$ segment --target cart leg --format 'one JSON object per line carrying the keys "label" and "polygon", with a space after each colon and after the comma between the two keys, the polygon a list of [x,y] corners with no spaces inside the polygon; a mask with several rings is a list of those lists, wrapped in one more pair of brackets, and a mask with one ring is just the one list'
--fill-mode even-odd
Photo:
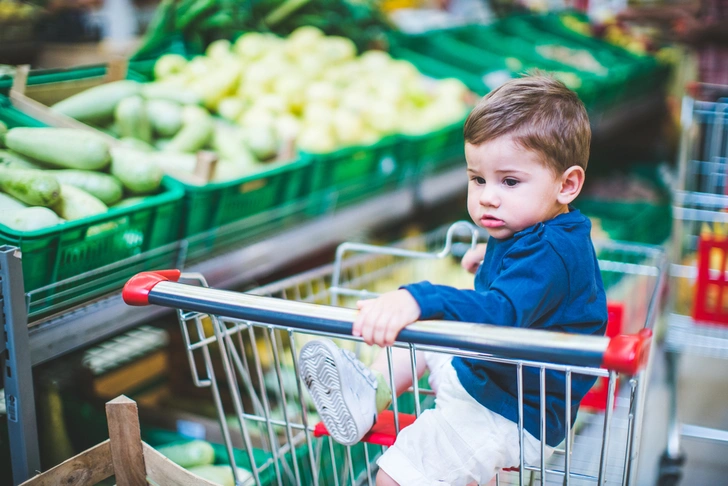
{"label": "cart leg", "polygon": [[2,317],[4,322],[0,322],[0,339],[2,339],[2,329],[4,324],[6,342],[0,343],[0,349],[6,348],[0,360],[0,369],[3,373],[8,422],[8,431],[11,454],[13,484],[20,484],[40,470],[40,463],[30,347],[20,251],[15,248],[4,246],[0,248],[0,289],[2,300]]}
{"label": "cart leg", "polygon": [[671,486],[679,484],[685,459],[685,455],[680,450],[680,425],[678,421],[677,398],[677,368],[679,355],[676,351],[665,350],[666,368],[666,376],[669,389],[669,406],[667,447],[660,460],[657,484],[661,486]]}

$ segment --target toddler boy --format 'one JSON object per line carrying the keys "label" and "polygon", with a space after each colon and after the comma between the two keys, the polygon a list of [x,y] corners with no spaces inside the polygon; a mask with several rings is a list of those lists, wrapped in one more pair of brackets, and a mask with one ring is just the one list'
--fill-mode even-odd
{"label": "toddler boy", "polygon": [[[489,232],[489,242],[464,256],[462,265],[475,274],[475,290],[462,290],[421,281],[358,303],[359,312],[352,333],[371,345],[392,346],[400,330],[419,319],[441,319],[603,336],[607,321],[606,297],[590,235],[591,222],[570,204],[578,195],[584,184],[591,134],[587,112],[578,97],[558,80],[539,75],[511,80],[484,97],[469,115],[464,130],[468,179],[468,210],[473,222]],[[395,443],[379,460],[378,485],[486,484],[501,468],[519,465],[518,396],[516,369],[513,365],[432,353],[417,353],[418,374],[430,369],[430,383],[436,393],[436,409],[424,411],[414,423],[401,431]],[[330,339],[308,342],[300,352],[300,374],[331,436],[342,444],[355,444],[367,433],[391,397],[385,352],[369,370],[349,352],[337,348]],[[523,367],[524,454],[526,463],[534,464],[540,461],[540,370]],[[546,455],[565,438],[565,373],[550,370],[546,371]],[[412,386],[409,351],[395,348],[393,365],[397,395]],[[595,382],[593,377],[575,374],[571,377],[571,422],[575,420],[580,401]]]}

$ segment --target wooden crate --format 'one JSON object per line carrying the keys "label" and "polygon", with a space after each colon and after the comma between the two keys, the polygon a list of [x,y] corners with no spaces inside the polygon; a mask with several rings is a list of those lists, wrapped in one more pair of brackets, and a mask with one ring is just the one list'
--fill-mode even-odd
{"label": "wooden crate", "polygon": [[67,460],[59,465],[24,482],[19,486],[45,486],[60,485],[91,486],[114,475],[118,486],[174,485],[187,486],[216,486],[216,484],[187,471],[171,461],[141,440],[137,404],[123,395],[106,403],[106,412],[110,439],[103,442]]}

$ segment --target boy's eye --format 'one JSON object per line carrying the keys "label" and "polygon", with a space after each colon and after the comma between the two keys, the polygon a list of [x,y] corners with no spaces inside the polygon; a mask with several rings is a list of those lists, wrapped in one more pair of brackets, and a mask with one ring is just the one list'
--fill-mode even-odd
{"label": "boy's eye", "polygon": [[505,179],[504,180],[504,184],[509,187],[512,187],[516,186],[519,182],[518,180],[511,178],[507,178]]}
{"label": "boy's eye", "polygon": [[477,184],[481,185],[486,183],[485,179],[481,177],[476,176],[471,179],[471,180],[475,181]]}

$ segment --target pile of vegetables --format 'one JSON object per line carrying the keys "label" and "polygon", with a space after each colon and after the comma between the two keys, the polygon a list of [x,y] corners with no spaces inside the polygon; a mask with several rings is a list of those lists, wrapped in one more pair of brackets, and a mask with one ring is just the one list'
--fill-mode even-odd
{"label": "pile of vegetables", "polygon": [[212,43],[204,55],[189,59],[170,53],[159,58],[154,65],[155,82],[143,83],[127,80],[97,86],[55,104],[53,110],[96,127],[121,140],[127,147],[117,150],[120,158],[143,160],[171,175],[194,171],[197,151],[210,150],[217,153],[219,160],[212,181],[224,181],[239,178],[261,169],[267,162],[291,160],[293,148],[309,153],[328,153],[347,146],[369,145],[393,134],[422,135],[462,120],[467,111],[470,93],[459,80],[428,80],[409,62],[393,59],[384,51],[371,50],[357,57],[355,44],[347,38],[325,35],[316,27],[300,27],[286,39],[270,34],[249,32],[232,43],[224,39]]}
{"label": "pile of vegetables", "polygon": [[102,138],[90,131],[62,128],[13,128],[9,130],[0,123],[0,223],[18,231],[32,231],[107,212],[109,207],[137,203],[140,197],[154,192],[159,188],[163,174],[160,168],[132,158],[112,147]]}
{"label": "pile of vegetables", "polygon": [[393,28],[379,8],[380,2],[373,0],[248,0],[240,3],[227,0],[162,0],[134,58],[139,59],[157,55],[160,49],[166,48],[171,38],[180,35],[192,53],[199,53],[214,40],[230,39],[249,31],[269,32],[281,36],[286,36],[301,26],[312,25],[331,35],[343,36],[353,40],[360,52],[385,43],[386,34]]}
{"label": "pile of vegetables", "polygon": [[155,65],[156,84],[170,90],[187,89],[199,96],[207,109],[243,129],[254,152],[261,155],[257,146],[273,137],[279,143],[293,141],[299,150],[312,153],[327,153],[346,146],[372,144],[384,137],[400,133],[416,135],[428,133],[462,120],[468,108],[469,90],[458,80],[427,80],[410,62],[392,59],[385,51],[371,50],[358,57],[352,40],[336,36],[325,36],[318,28],[308,26],[297,29],[286,39],[263,33],[246,33],[232,44],[224,39],[209,45],[205,55],[188,60],[176,54],[163,55]]}
{"label": "pile of vegetables", "polygon": [[[278,154],[276,141],[271,133],[243,133],[223,120],[214,119],[202,105],[203,99],[190,89],[174,87],[157,83],[140,83],[129,79],[100,85],[72,96],[52,106],[53,110],[83,122],[119,139],[121,143],[112,150],[114,161],[137,165],[175,176],[194,173],[197,162],[196,153],[203,149],[214,149],[221,160],[217,164],[211,181],[224,181],[239,178],[257,170],[259,160],[269,160]],[[121,172],[117,177],[125,177]]]}
{"label": "pile of vegetables", "polygon": [[[156,450],[178,465],[203,478],[221,485],[222,486],[235,486],[233,475],[230,466],[224,465],[214,465],[215,457],[215,451],[211,444],[202,440],[194,440],[188,442],[168,445],[159,447]],[[243,483],[253,478],[249,471],[241,468],[237,468],[238,479]]]}

